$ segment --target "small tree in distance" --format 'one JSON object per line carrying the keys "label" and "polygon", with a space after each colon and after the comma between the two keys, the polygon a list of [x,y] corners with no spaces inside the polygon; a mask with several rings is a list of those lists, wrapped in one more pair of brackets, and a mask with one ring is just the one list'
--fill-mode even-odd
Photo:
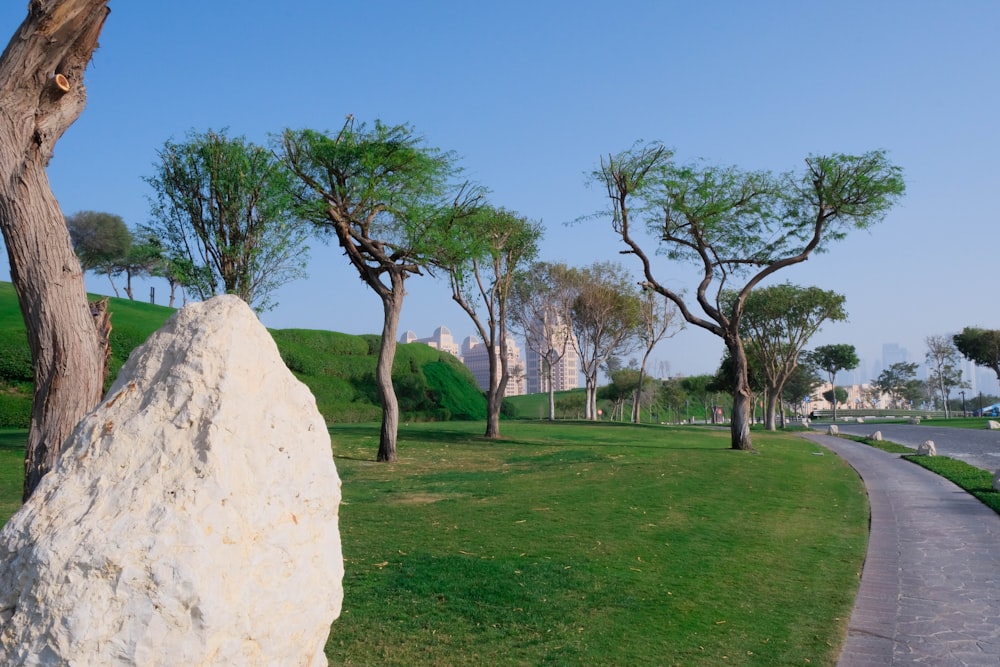
{"label": "small tree in distance", "polygon": [[[836,390],[835,378],[837,373],[843,370],[852,370],[857,367],[860,361],[857,356],[855,346],[848,344],[832,344],[817,347],[807,355],[810,364],[816,368],[826,373],[832,391]],[[833,420],[837,420],[837,394],[833,393]]]}
{"label": "small tree in distance", "polygon": [[950,405],[950,394],[953,389],[969,387],[968,383],[963,381],[961,368],[958,364],[960,355],[951,338],[940,335],[933,335],[925,338],[925,343],[927,347],[926,359],[929,367],[928,382],[929,389],[939,397],[945,411],[946,418],[950,418],[951,414]]}
{"label": "small tree in distance", "polygon": [[510,300],[507,311],[512,329],[522,334],[527,349],[537,354],[540,367],[535,369],[540,380],[540,389],[548,392],[549,403],[548,420],[555,420],[556,412],[554,370],[571,348],[573,334],[569,324],[569,312],[574,293],[570,270],[565,264],[557,263],[536,262],[527,268],[516,273],[511,289]]}
{"label": "small tree in distance", "polygon": [[541,225],[515,213],[490,206],[482,206],[459,225],[445,231],[445,235],[436,242],[440,248],[434,261],[446,271],[454,300],[471,318],[487,350],[489,369],[489,379],[487,389],[487,423],[485,438],[499,438],[501,407],[511,373],[508,357],[508,304],[516,272],[536,256],[542,232]]}
{"label": "small tree in distance", "polygon": [[654,349],[662,340],[672,337],[684,328],[685,324],[678,316],[677,310],[673,302],[652,290],[643,290],[639,303],[639,318],[636,337],[644,348],[643,354],[639,366],[639,376],[634,397],[631,419],[632,423],[640,423],[641,399],[648,360]]}
{"label": "small tree in distance", "polygon": [[766,402],[765,417],[765,430],[776,430],[776,411],[785,383],[798,366],[799,356],[808,341],[826,321],[843,321],[847,316],[844,306],[845,296],[815,287],[805,288],[786,283],[754,289],[746,298],[741,328],[745,340],[750,341],[746,351],[757,358],[757,365],[765,385]]}
{"label": "small tree in distance", "polygon": [[109,213],[92,211],[79,211],[66,217],[66,224],[73,246],[83,270],[99,272],[107,276],[116,297],[120,295],[113,278],[121,261],[128,255],[133,242],[132,235],[125,222],[120,216]]}

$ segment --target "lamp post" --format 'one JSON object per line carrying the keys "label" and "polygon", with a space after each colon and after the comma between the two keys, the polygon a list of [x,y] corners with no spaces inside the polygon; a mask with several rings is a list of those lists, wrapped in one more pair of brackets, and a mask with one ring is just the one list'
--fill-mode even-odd
{"label": "lamp post", "polygon": [[965,396],[965,392],[964,390],[960,390],[960,394],[962,398],[962,407],[963,417],[966,417],[966,409]]}

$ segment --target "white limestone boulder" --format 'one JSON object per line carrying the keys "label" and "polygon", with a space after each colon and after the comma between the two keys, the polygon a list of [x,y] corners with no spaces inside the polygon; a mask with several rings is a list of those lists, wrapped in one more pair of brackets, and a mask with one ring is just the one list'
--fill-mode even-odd
{"label": "white limestone boulder", "polygon": [[832,424],[828,426],[828,430],[827,431],[828,435],[839,435],[839,428],[836,424]]}
{"label": "white limestone boulder", "polygon": [[986,426],[987,430],[1000,430],[1000,422],[993,420],[988,420]]}
{"label": "white limestone boulder", "polygon": [[874,441],[883,441],[883,436],[881,431],[876,431],[870,435],[869,438],[870,439]]}
{"label": "white limestone boulder", "polygon": [[918,446],[917,451],[917,455],[922,456],[936,456],[936,448],[935,443],[931,440],[926,440]]}
{"label": "white limestone boulder", "polygon": [[332,457],[328,432],[310,391],[286,369],[269,334],[244,302],[228,295],[185,307],[133,353],[105,400],[76,428],[54,468],[0,533],[0,665],[327,665],[323,647],[342,602],[343,561],[338,526],[340,483]]}

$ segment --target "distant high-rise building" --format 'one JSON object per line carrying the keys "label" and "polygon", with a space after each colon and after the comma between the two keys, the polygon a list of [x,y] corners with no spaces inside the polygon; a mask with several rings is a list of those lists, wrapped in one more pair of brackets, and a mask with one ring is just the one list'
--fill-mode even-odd
{"label": "distant high-rise building", "polygon": [[[488,347],[478,337],[470,336],[463,341],[461,349],[461,357],[463,362],[471,371],[479,387],[485,391],[489,388],[489,360]],[[512,337],[507,338],[507,357],[510,376],[505,391],[505,396],[512,396],[524,394],[524,362],[521,356],[521,351]]]}
{"label": "distant high-rise building", "polygon": [[420,342],[428,345],[433,348],[447,352],[457,357],[460,355],[459,347],[448,328],[444,326],[439,326],[434,332],[432,336],[425,338],[417,338],[415,333],[411,331],[406,331],[401,337],[399,342],[403,343]]}
{"label": "distant high-rise building", "polygon": [[895,343],[884,343],[882,347],[882,371],[896,363],[904,363],[908,361],[908,355],[907,350]]}
{"label": "distant high-rise building", "polygon": [[534,331],[529,332],[526,347],[526,374],[527,394],[549,392],[549,378],[543,353],[550,350],[560,356],[551,369],[552,387],[553,391],[560,391],[577,388],[579,384],[579,356],[573,345],[572,332],[568,324],[562,322],[560,316],[547,314],[545,318],[539,320]]}

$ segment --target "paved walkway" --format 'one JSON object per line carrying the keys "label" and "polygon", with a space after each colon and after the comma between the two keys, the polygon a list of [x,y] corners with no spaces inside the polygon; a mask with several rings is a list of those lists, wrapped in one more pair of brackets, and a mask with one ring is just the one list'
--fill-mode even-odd
{"label": "paved walkway", "polygon": [[913,665],[940,667],[1000,666],[1000,516],[950,482],[897,456],[850,440],[818,434],[804,436],[838,454],[856,469],[866,485],[871,509],[870,539],[859,591],[838,667],[878,667]]}

